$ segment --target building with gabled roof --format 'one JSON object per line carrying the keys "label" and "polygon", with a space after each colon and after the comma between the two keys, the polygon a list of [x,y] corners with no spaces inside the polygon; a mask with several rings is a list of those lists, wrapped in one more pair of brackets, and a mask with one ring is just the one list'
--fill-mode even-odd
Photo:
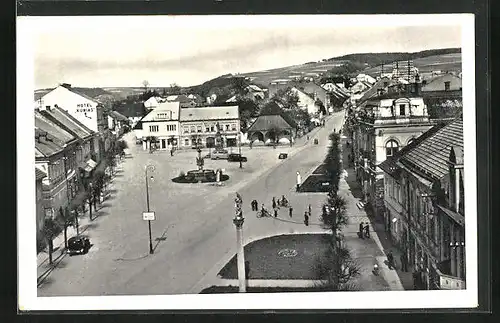
{"label": "building with gabled roof", "polygon": [[37,110],[41,111],[57,107],[63,109],[92,131],[99,133],[102,137],[99,141],[99,161],[102,154],[110,149],[112,139],[108,128],[107,119],[107,112],[108,108],[94,98],[73,88],[70,84],[62,84],[44,95],[35,103]]}
{"label": "building with gabled roof", "polygon": [[144,150],[154,147],[157,149],[166,150],[171,150],[179,147],[180,133],[180,119],[181,109],[180,102],[176,101],[167,101],[159,103],[158,107],[151,111],[138,122],[134,129],[137,139],[142,139],[143,147]]}
{"label": "building with gabled roof", "polygon": [[235,105],[229,106],[215,106],[188,108],[181,109],[180,115],[181,137],[182,147],[190,148],[202,146],[211,147],[216,147],[216,135],[219,129],[221,144],[222,146],[233,147],[237,145],[238,136],[240,135],[241,128],[239,112],[239,107]]}
{"label": "building with gabled roof", "polygon": [[465,224],[464,161],[463,118],[459,117],[452,121],[438,124],[392,157],[379,165],[386,175],[384,203],[386,208],[385,219],[388,231],[404,252],[411,268],[414,272],[415,285],[421,289],[465,289]]}

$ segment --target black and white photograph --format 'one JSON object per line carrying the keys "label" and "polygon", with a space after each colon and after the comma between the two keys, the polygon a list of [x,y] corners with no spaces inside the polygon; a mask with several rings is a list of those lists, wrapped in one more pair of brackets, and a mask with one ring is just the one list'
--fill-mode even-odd
{"label": "black and white photograph", "polygon": [[262,309],[338,309],[475,307],[477,302],[476,108],[474,70],[474,14],[419,15],[294,15],[17,17],[17,82],[18,183],[18,266],[19,308],[29,310]]}

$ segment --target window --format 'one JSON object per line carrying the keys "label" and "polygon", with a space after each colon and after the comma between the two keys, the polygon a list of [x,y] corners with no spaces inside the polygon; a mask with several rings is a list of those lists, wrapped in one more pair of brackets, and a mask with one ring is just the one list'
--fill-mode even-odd
{"label": "window", "polygon": [[197,142],[197,140],[196,139],[192,139],[192,145],[195,146],[196,146]]}
{"label": "window", "polygon": [[448,82],[444,82],[445,87],[445,91],[449,91],[450,89],[450,81],[446,81]]}
{"label": "window", "polygon": [[196,131],[196,127],[195,126],[191,126],[190,128],[190,132],[193,133],[197,132]]}
{"label": "window", "polygon": [[405,115],[405,104],[400,104],[399,107],[400,111],[400,115],[403,116]]}
{"label": "window", "polygon": [[414,141],[416,139],[414,138],[410,138],[407,143],[407,145],[408,145]]}
{"label": "window", "polygon": [[215,128],[214,125],[211,125],[210,128],[210,132],[215,132]]}
{"label": "window", "polygon": [[187,146],[189,146],[189,139],[186,138],[184,141],[184,145]]}
{"label": "window", "polygon": [[207,133],[210,132],[210,127],[208,126],[206,126],[206,131]]}
{"label": "window", "polygon": [[176,126],[175,124],[173,125],[167,125],[166,127],[167,131],[176,131]]}
{"label": "window", "polygon": [[149,131],[152,132],[158,132],[159,130],[159,126],[157,125],[151,125],[153,126],[149,126]]}
{"label": "window", "polygon": [[197,127],[197,132],[200,133],[202,132],[202,127],[203,126],[199,125]]}
{"label": "window", "polygon": [[189,133],[189,127],[185,127],[184,126],[183,131],[184,134]]}
{"label": "window", "polygon": [[231,129],[232,131],[236,131],[236,124],[231,124]]}
{"label": "window", "polygon": [[394,140],[389,140],[386,144],[386,156],[388,157],[392,156],[399,150],[399,146],[397,142]]}
{"label": "window", "polygon": [[228,131],[229,131],[230,127],[230,125],[228,124],[225,125],[225,130]]}

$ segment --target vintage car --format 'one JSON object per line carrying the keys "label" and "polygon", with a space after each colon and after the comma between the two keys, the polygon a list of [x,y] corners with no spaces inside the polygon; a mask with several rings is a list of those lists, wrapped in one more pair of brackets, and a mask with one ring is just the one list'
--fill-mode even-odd
{"label": "vintage car", "polygon": [[91,244],[89,238],[85,236],[79,235],[78,236],[72,237],[68,239],[68,244],[67,253],[71,255],[78,254],[83,254],[87,253],[91,246]]}
{"label": "vintage car", "polygon": [[228,162],[237,162],[242,161],[240,162],[245,162],[247,161],[247,157],[245,157],[240,154],[232,153],[234,154],[229,154],[227,158]]}
{"label": "vintage car", "polygon": [[211,152],[211,159],[214,160],[223,159],[227,159],[229,155],[227,150],[215,150]]}

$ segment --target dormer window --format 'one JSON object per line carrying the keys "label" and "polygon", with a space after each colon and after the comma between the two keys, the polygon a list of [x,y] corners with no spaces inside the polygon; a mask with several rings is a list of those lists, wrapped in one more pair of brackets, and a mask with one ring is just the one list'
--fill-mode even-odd
{"label": "dormer window", "polygon": [[404,104],[399,104],[399,113],[401,116],[405,116],[406,112],[405,114],[406,111],[405,110],[406,105]]}
{"label": "dormer window", "polygon": [[394,156],[395,153],[399,150],[399,146],[397,142],[394,140],[389,140],[386,144],[386,156],[389,157]]}
{"label": "dormer window", "polygon": [[445,87],[445,91],[449,91],[450,89],[450,81],[446,81],[448,82],[444,82]]}

